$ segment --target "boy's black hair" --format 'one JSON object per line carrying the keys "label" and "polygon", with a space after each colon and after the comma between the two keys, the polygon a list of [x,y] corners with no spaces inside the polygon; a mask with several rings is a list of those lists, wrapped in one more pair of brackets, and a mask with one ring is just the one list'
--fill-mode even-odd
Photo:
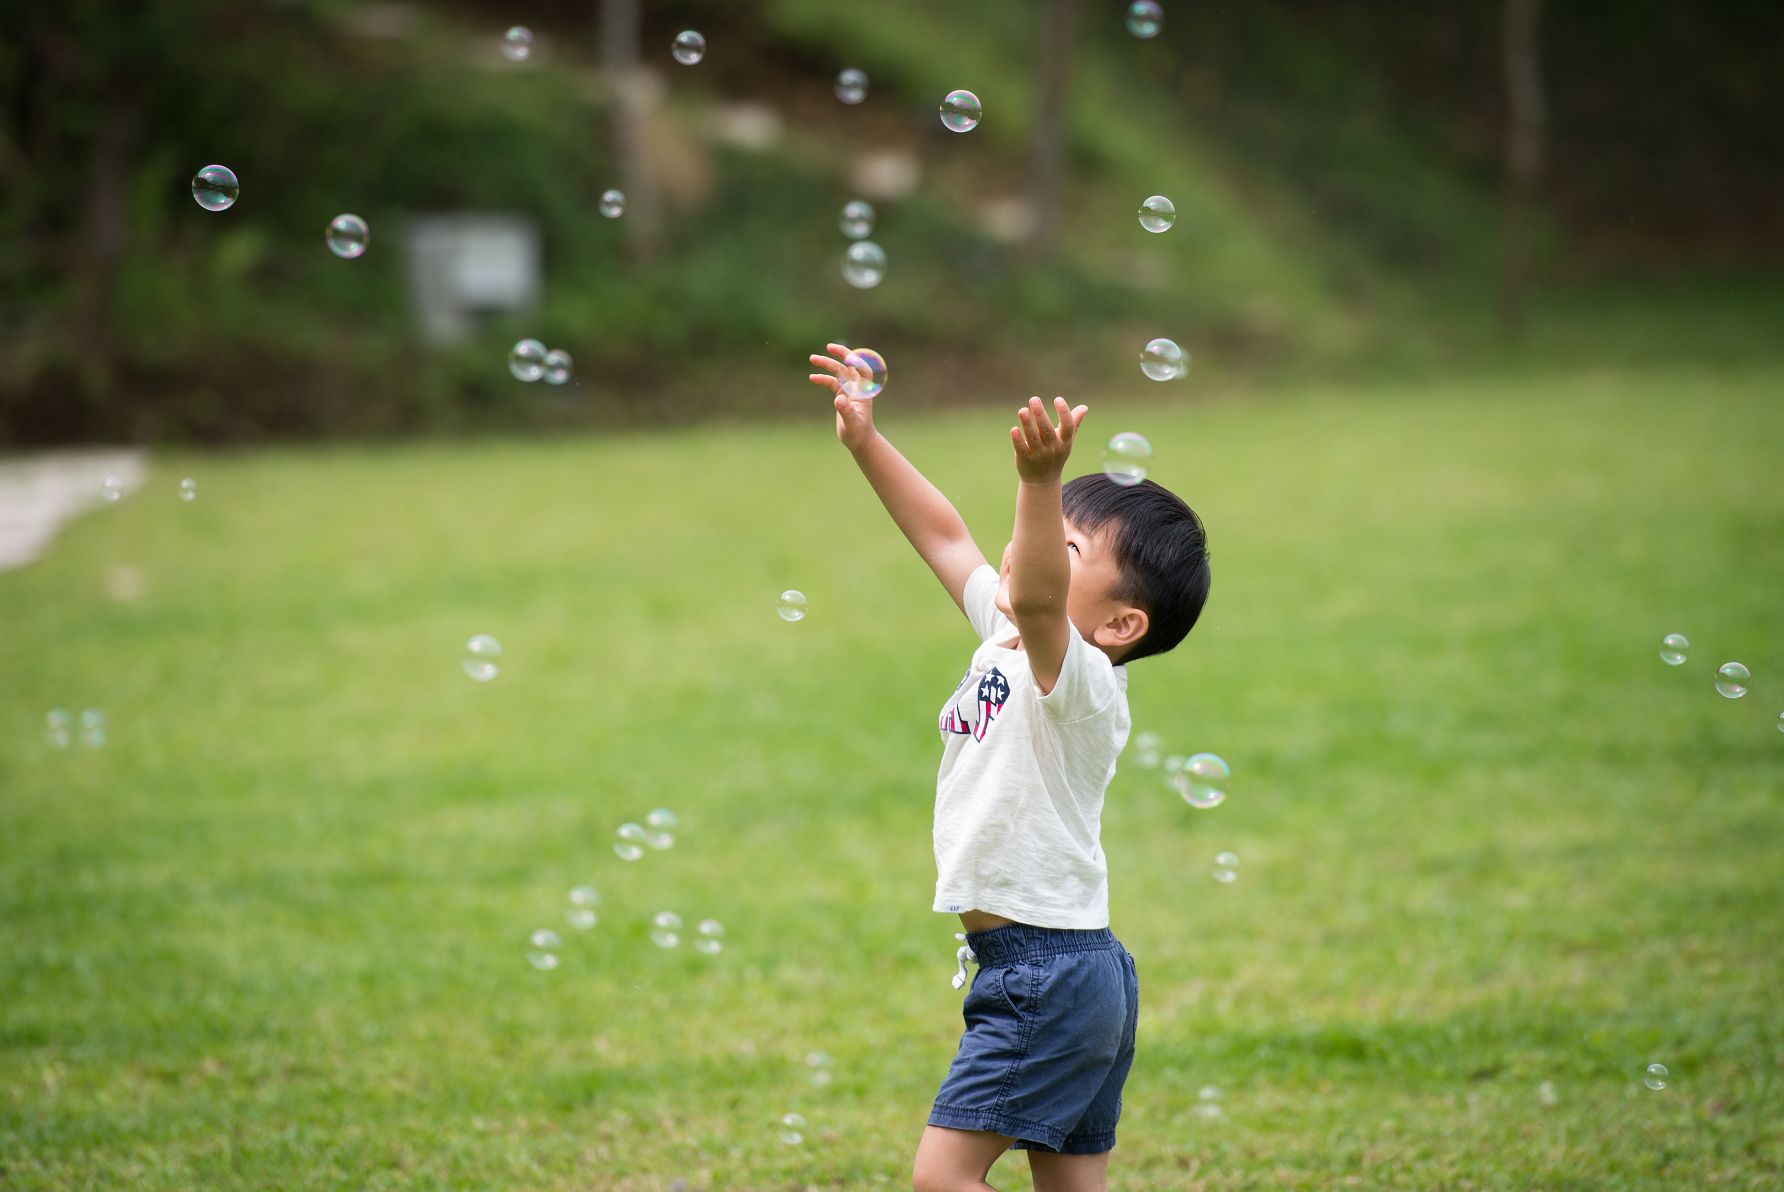
{"label": "boy's black hair", "polygon": [[1150,480],[1123,486],[1100,472],[1074,478],[1062,487],[1062,512],[1076,527],[1090,533],[1106,533],[1120,575],[1113,597],[1146,610],[1151,621],[1146,632],[1119,661],[1125,663],[1173,649],[1197,622],[1208,597],[1211,579],[1205,530],[1199,517],[1180,497]]}

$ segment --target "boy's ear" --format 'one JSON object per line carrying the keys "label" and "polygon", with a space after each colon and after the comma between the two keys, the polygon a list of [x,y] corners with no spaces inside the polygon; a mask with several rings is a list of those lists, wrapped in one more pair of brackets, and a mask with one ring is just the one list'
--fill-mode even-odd
{"label": "boy's ear", "polygon": [[1129,605],[1097,628],[1093,634],[1094,643],[1102,647],[1120,650],[1124,653],[1145,636],[1150,626],[1149,615],[1143,610]]}

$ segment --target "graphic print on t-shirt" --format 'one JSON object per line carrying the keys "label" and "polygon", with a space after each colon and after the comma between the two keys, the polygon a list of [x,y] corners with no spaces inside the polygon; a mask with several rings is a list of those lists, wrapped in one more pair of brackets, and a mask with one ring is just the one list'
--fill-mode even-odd
{"label": "graphic print on t-shirt", "polygon": [[939,725],[941,732],[970,736],[982,742],[991,722],[1007,701],[1010,691],[1008,680],[996,667],[990,667],[979,679],[975,690],[970,687],[974,675],[970,671],[956,688],[955,695]]}

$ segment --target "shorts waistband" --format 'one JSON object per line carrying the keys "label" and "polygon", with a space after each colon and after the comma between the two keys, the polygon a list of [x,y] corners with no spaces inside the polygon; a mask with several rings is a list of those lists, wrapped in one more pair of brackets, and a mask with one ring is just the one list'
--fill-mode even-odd
{"label": "shorts waistband", "polygon": [[1077,952],[1119,949],[1120,944],[1110,929],[1058,929],[1019,924],[1011,924],[988,931],[967,933],[966,941],[981,968],[1030,961],[1053,955]]}

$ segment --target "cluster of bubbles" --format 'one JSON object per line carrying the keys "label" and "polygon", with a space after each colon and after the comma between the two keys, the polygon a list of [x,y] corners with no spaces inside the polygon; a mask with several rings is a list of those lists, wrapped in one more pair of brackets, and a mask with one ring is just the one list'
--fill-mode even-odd
{"label": "cluster of bubbles", "polygon": [[854,68],[846,68],[839,73],[835,82],[835,94],[842,103],[849,105],[858,105],[864,101],[868,92],[869,82],[868,76],[861,70]]}
{"label": "cluster of bubbles", "polygon": [[365,220],[354,214],[344,213],[335,217],[328,226],[325,236],[328,247],[338,258],[351,260],[362,256],[369,246],[369,228]]}
{"label": "cluster of bubbles", "polygon": [[[53,708],[47,712],[45,722],[45,734],[47,743],[53,748],[60,749],[67,748],[75,738],[75,721],[65,709]],[[106,743],[106,718],[104,712],[97,708],[87,708],[80,714],[78,724],[78,736],[81,743],[88,748],[100,748]]]}
{"label": "cluster of bubbles", "polygon": [[1238,875],[1239,859],[1236,853],[1229,851],[1224,851],[1216,854],[1212,875],[1215,881],[1224,884],[1230,884],[1235,881]]}
{"label": "cluster of bubbles", "polygon": [[488,683],[500,674],[499,660],[502,655],[502,645],[495,637],[485,634],[476,634],[467,641],[461,665],[468,676],[479,683]]}
{"label": "cluster of bubbles", "polygon": [[667,808],[656,808],[646,816],[643,824],[631,821],[623,823],[616,830],[613,850],[621,860],[632,862],[642,858],[647,848],[659,851],[667,850],[673,847],[679,822],[675,814]]}
{"label": "cluster of bubbles", "polygon": [[540,340],[528,338],[518,341],[512,348],[509,357],[509,370],[516,379],[529,383],[542,379],[552,385],[563,385],[570,379],[573,363],[571,356],[561,349],[548,349]]}
{"label": "cluster of bubbles", "polygon": [[807,614],[808,604],[804,593],[796,589],[788,589],[780,593],[776,603],[776,613],[784,622],[795,623],[804,619]]}
{"label": "cluster of bubbles", "polygon": [[702,34],[693,30],[684,30],[675,37],[672,46],[672,55],[677,62],[683,65],[696,65],[704,58],[706,51],[706,40]]}
{"label": "cluster of bubbles", "polygon": [[1154,338],[1144,346],[1141,359],[1141,367],[1144,374],[1152,380],[1162,382],[1181,378],[1189,372],[1189,355],[1175,342],[1166,338]]}
{"label": "cluster of bubbles", "polygon": [[[1740,661],[1729,661],[1719,665],[1713,680],[1716,692],[1729,700],[1741,699],[1750,692],[1751,670]],[[1687,661],[1690,642],[1684,634],[1668,633],[1662,639],[1659,654],[1661,661],[1670,666],[1681,666]],[[1784,713],[1780,713],[1777,723],[1779,730],[1784,732]]]}
{"label": "cluster of bubbles", "polygon": [[977,127],[982,117],[982,106],[978,97],[971,91],[960,89],[949,92],[944,98],[940,106],[940,120],[948,130],[959,133],[969,132]]}
{"label": "cluster of bubbles", "polygon": [[1126,28],[1135,38],[1148,39],[1155,37],[1161,30],[1164,17],[1163,7],[1155,0],[1134,0],[1128,7],[1126,15]]}
{"label": "cluster of bubbles", "polygon": [[1105,475],[1119,485],[1126,486],[1137,485],[1146,478],[1153,453],[1150,441],[1137,432],[1119,432],[1111,437],[1105,446],[1102,459],[1102,470]]}
{"label": "cluster of bubbles", "polygon": [[[653,915],[649,937],[658,948],[671,949],[678,947],[682,941],[684,928],[682,917],[676,911],[664,910]],[[715,955],[722,951],[725,929],[722,923],[716,919],[706,918],[697,923],[693,945],[696,951],[704,955]]]}

